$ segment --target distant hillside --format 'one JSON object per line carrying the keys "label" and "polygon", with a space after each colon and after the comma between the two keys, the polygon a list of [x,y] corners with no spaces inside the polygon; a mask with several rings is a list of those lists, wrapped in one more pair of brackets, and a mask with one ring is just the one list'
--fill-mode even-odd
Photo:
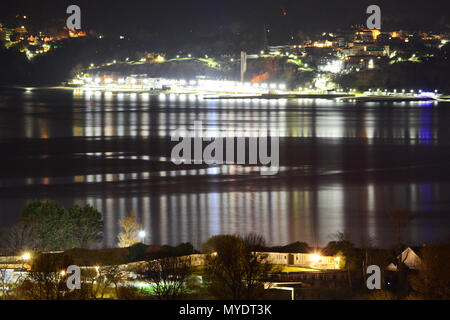
{"label": "distant hillside", "polygon": [[[160,77],[172,79],[194,79],[198,77],[205,77],[210,79],[214,79],[236,81],[240,81],[240,61],[215,61],[211,59],[175,59],[160,63],[118,63],[98,68],[91,72],[116,72],[127,75],[134,74],[146,74],[150,77]],[[255,82],[284,83],[288,87],[294,88],[303,85],[303,86],[310,85],[315,73],[309,70],[305,70],[291,60],[286,58],[270,57],[272,58],[264,58],[248,60],[247,69],[245,80]]]}

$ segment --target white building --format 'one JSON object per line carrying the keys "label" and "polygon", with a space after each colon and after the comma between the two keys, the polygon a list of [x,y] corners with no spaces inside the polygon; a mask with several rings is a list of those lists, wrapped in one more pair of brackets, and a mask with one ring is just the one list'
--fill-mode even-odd
{"label": "white building", "polygon": [[[409,247],[408,246],[398,257],[397,255],[397,259],[399,259],[411,270],[415,270],[419,269],[421,264],[421,260],[419,256]],[[392,263],[387,266],[387,270],[392,271],[397,271],[397,266],[393,263]]]}

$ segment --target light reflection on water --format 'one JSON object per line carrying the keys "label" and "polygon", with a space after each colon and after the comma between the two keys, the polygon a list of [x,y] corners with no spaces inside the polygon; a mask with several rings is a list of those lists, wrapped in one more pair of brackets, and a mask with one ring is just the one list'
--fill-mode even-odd
{"label": "light reflection on water", "polygon": [[[146,138],[151,137],[168,137],[175,129],[192,129],[194,121],[200,120],[208,130],[232,130],[243,129],[252,134],[262,129],[282,137],[315,139],[311,143],[315,159],[316,173],[332,175],[350,172],[345,164],[343,147],[347,140],[363,139],[365,146],[370,146],[378,139],[386,139],[388,144],[403,146],[437,146],[450,135],[443,128],[442,107],[435,103],[369,103],[363,104],[308,99],[288,100],[235,99],[225,100],[204,100],[200,95],[156,95],[129,93],[74,92],[73,96],[33,91],[16,99],[20,113],[19,117],[5,113],[0,122],[0,137],[6,140],[16,138],[38,138],[46,140],[58,138],[80,138],[104,141],[122,137]],[[450,208],[441,206],[450,188],[446,180],[433,183],[398,182],[394,184],[369,182],[351,183],[342,179],[333,182],[291,187],[289,177],[285,182],[258,187],[243,180],[242,186],[217,190],[217,181],[208,182],[208,192],[186,192],[185,188],[174,186],[166,192],[145,195],[121,194],[111,195],[109,191],[86,191],[85,197],[36,193],[35,198],[54,199],[62,202],[66,205],[90,203],[104,213],[106,230],[104,245],[114,247],[118,230],[117,221],[131,210],[137,211],[148,234],[147,243],[162,244],[176,244],[183,241],[194,242],[197,247],[210,236],[219,233],[260,233],[273,245],[304,240],[312,245],[325,245],[337,231],[349,232],[355,241],[363,241],[369,236],[382,245],[391,244],[393,235],[384,212],[392,206],[403,206],[420,213],[405,237],[412,242],[419,243],[448,233],[448,218],[440,212]],[[183,177],[196,176],[254,176],[258,168],[235,166],[218,166],[209,168],[147,171],[137,167],[134,172],[76,174],[72,175],[5,178],[0,181],[0,187],[72,184],[85,188],[92,184],[107,184],[119,182],[129,182],[152,181],[153,177],[177,178],[176,183],[183,183]],[[152,154],[128,154],[120,150],[101,152],[75,154],[85,158],[91,158],[169,162],[169,158]],[[8,208],[8,221],[13,221],[28,198],[19,197],[15,201],[0,197],[0,205]],[[363,172],[371,172],[376,151],[365,151],[365,158],[356,151],[355,158],[361,157]],[[309,173],[310,167],[292,164],[280,168],[281,173],[300,167]],[[323,150],[319,147],[324,139],[338,147],[334,150]],[[9,106],[4,100],[0,100],[0,113]],[[332,166],[327,162],[330,157],[334,161]],[[297,139],[294,143],[303,143],[303,139]],[[47,157],[43,149],[41,157]]]}
{"label": "light reflection on water", "polygon": [[[386,243],[380,237],[389,237],[389,225],[382,216],[376,214],[377,210],[383,210],[385,206],[379,203],[390,200],[392,190],[406,204],[406,198],[415,197],[421,199],[429,197],[424,185],[397,186],[393,188],[387,187],[377,187],[370,185],[365,188],[353,188],[343,189],[341,185],[331,185],[316,191],[305,190],[285,191],[239,192],[188,194],[183,194],[125,198],[102,198],[88,197],[86,201],[106,213],[105,222],[107,238],[105,240],[106,246],[113,246],[116,242],[118,211],[121,218],[125,211],[134,210],[139,213],[144,229],[149,230],[148,243],[162,244],[166,243],[193,242],[199,249],[202,242],[216,234],[245,234],[253,232],[264,235],[267,241],[272,244],[285,244],[296,240],[305,241],[312,245],[321,245],[333,239],[333,235],[338,231],[349,232],[356,241],[364,241],[369,237],[375,239],[380,243]],[[422,221],[418,220],[413,222],[410,228],[410,236],[406,239],[413,242],[417,236],[421,237],[420,230]],[[367,216],[359,214],[362,207],[367,212]],[[414,202],[411,209],[424,209],[416,208],[418,204]],[[432,185],[428,191],[432,191]]]}
{"label": "light reflection on water", "polygon": [[[74,92],[72,134],[76,137],[91,137],[140,136],[144,137],[156,135],[167,138],[174,129],[191,127],[196,119],[201,121],[211,129],[217,128],[231,130],[241,129],[244,122],[246,131],[257,131],[262,128],[281,137],[324,138],[364,138],[370,140],[376,138],[385,138],[404,139],[403,143],[429,143],[438,138],[437,129],[432,127],[432,122],[436,115],[432,109],[434,102],[410,102],[406,103],[396,102],[392,103],[397,117],[395,124],[387,111],[381,118],[376,109],[380,107],[375,103],[367,103],[363,113],[354,112],[350,118],[342,112],[341,107],[349,107],[348,103],[325,100],[300,99],[290,103],[285,99],[276,100],[254,99],[205,100],[194,95],[167,95],[151,96],[147,94],[106,93],[96,92]],[[32,106],[32,102],[25,102],[24,131],[21,136],[29,138],[39,137],[44,138],[66,136],[55,123],[49,126],[52,119],[42,118],[36,119],[36,115],[47,113],[46,108]],[[410,108],[422,108],[411,117]],[[155,102],[159,104],[157,110],[152,110]],[[390,122],[392,126],[384,126],[383,121]]]}

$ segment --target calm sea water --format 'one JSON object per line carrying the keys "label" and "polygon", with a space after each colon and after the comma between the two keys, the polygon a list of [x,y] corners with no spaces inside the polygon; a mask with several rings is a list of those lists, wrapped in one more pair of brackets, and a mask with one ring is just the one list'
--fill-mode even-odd
{"label": "calm sea water", "polygon": [[[380,246],[391,246],[394,241],[394,233],[386,213],[393,206],[409,208],[416,216],[405,233],[405,239],[413,245],[450,236],[450,103],[363,103],[305,99],[285,100],[205,100],[201,97],[184,95],[166,95],[89,93],[66,91],[0,89],[0,226],[5,228],[15,223],[26,203],[33,199],[49,199],[58,201],[65,206],[91,204],[104,214],[105,236],[103,246],[112,247],[117,244],[118,220],[131,210],[136,212],[148,234],[145,240],[147,244],[176,244],[189,241],[198,247],[212,235],[227,233],[247,234],[251,232],[263,235],[270,245],[281,245],[296,241],[305,241],[312,245],[324,246],[338,232],[348,233],[354,242],[359,243],[370,237]],[[170,135],[175,129],[192,127],[195,120],[201,120],[208,130],[243,129],[251,132],[263,129],[280,135],[280,174],[263,178],[254,167],[230,166],[174,166],[169,159],[171,147]]]}

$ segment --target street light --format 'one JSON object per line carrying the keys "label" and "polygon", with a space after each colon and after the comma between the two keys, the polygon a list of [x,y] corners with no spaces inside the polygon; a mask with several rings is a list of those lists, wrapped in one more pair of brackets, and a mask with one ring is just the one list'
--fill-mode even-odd
{"label": "street light", "polygon": [[143,230],[141,230],[138,234],[139,238],[141,238],[142,243],[146,242],[144,241],[146,236],[146,232]]}
{"label": "street light", "polygon": [[25,252],[22,257],[23,260],[27,261],[31,259],[31,254],[29,252]]}
{"label": "street light", "polygon": [[319,254],[315,253],[310,256],[310,257],[313,262],[316,263],[320,261],[321,257]]}

